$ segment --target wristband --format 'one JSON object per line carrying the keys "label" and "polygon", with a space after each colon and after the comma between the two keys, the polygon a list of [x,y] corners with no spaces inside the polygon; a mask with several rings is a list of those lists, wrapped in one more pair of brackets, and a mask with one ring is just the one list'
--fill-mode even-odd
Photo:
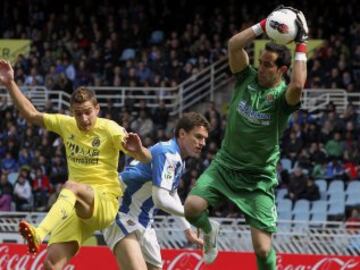
{"label": "wristband", "polygon": [[304,43],[300,43],[296,45],[295,54],[295,60],[300,61],[307,61],[307,57],[306,55],[307,49],[307,45]]}
{"label": "wristband", "polygon": [[261,20],[259,23],[258,23],[254,25],[251,27],[256,36],[258,36],[264,33],[265,31],[266,33],[266,19]]}

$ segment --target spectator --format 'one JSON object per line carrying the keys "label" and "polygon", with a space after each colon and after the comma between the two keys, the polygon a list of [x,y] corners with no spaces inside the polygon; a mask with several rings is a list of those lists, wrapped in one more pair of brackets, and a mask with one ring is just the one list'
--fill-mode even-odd
{"label": "spectator", "polygon": [[343,150],[343,145],[341,141],[341,133],[339,132],[335,132],[333,139],[330,140],[326,142],[325,148],[328,156],[330,157],[339,158],[342,156]]}
{"label": "spectator", "polygon": [[288,193],[287,198],[288,198],[294,201],[298,200],[300,197],[300,195],[304,193],[307,187],[307,182],[308,178],[303,172],[302,168],[298,167],[296,167],[290,176],[288,189]]}
{"label": "spectator", "polygon": [[168,123],[169,115],[169,109],[167,109],[164,100],[163,100],[160,99],[158,105],[154,110],[152,118],[156,129],[165,129]]}
{"label": "spectator", "polygon": [[31,186],[27,177],[27,172],[26,174],[24,170],[22,170],[14,186],[14,199],[16,206],[16,211],[31,211],[32,209],[32,193]]}
{"label": "spectator", "polygon": [[320,193],[319,188],[315,183],[313,178],[311,177],[307,177],[306,186],[302,193],[299,194],[298,198],[301,199],[305,199],[311,201],[319,200],[320,198]]}
{"label": "spectator", "polygon": [[35,207],[37,211],[45,211],[47,208],[47,204],[49,197],[50,193],[52,192],[52,188],[48,178],[43,172],[41,168],[35,168],[35,176],[32,182],[32,187],[34,198],[34,207]]}

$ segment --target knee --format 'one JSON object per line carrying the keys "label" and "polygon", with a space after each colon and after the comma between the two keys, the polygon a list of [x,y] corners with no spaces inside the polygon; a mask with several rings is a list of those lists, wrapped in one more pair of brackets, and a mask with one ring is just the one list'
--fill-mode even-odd
{"label": "knee", "polygon": [[207,207],[205,204],[197,202],[194,198],[190,197],[188,197],[185,202],[184,205],[184,210],[185,216],[187,219],[200,215]]}
{"label": "knee", "polygon": [[261,245],[257,246],[254,246],[254,250],[257,257],[265,259],[266,258],[267,258],[271,251],[271,246],[269,247]]}
{"label": "knee", "polygon": [[77,183],[70,180],[69,180],[65,182],[63,186],[63,188],[67,189],[71,191],[76,195],[78,190],[78,185]]}
{"label": "knee", "polygon": [[56,263],[52,262],[52,260],[51,259],[47,257],[44,261],[44,269],[47,270],[56,270],[60,269],[59,270],[63,268],[61,266],[57,266]]}

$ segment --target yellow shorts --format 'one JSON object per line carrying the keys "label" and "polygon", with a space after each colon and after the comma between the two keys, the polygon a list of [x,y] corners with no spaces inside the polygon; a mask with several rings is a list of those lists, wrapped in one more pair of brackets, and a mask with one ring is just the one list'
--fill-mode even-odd
{"label": "yellow shorts", "polygon": [[49,241],[49,245],[55,243],[61,243],[73,241],[76,241],[80,247],[87,239],[93,235],[96,230],[101,230],[109,226],[114,220],[116,216],[118,210],[119,204],[118,200],[116,196],[97,186],[92,186],[94,193],[94,211],[92,217],[88,219],[83,219],[77,216],[75,209],[71,214],[71,215],[57,226],[51,233]]}

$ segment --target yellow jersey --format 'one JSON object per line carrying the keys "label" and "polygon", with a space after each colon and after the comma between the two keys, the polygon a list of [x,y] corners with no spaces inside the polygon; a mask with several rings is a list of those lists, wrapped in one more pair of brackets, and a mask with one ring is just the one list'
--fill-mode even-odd
{"label": "yellow jersey", "polygon": [[47,129],[58,134],[62,137],[66,150],[66,154],[68,167],[69,179],[70,180],[80,183],[98,186],[105,189],[116,196],[122,196],[122,190],[118,178],[118,163],[121,150],[125,151],[122,147],[122,143],[126,135],[126,130],[112,120],[101,118],[97,118],[95,125],[91,131],[85,132],[79,130],[76,124],[75,118],[61,114],[44,114],[44,124]]}

